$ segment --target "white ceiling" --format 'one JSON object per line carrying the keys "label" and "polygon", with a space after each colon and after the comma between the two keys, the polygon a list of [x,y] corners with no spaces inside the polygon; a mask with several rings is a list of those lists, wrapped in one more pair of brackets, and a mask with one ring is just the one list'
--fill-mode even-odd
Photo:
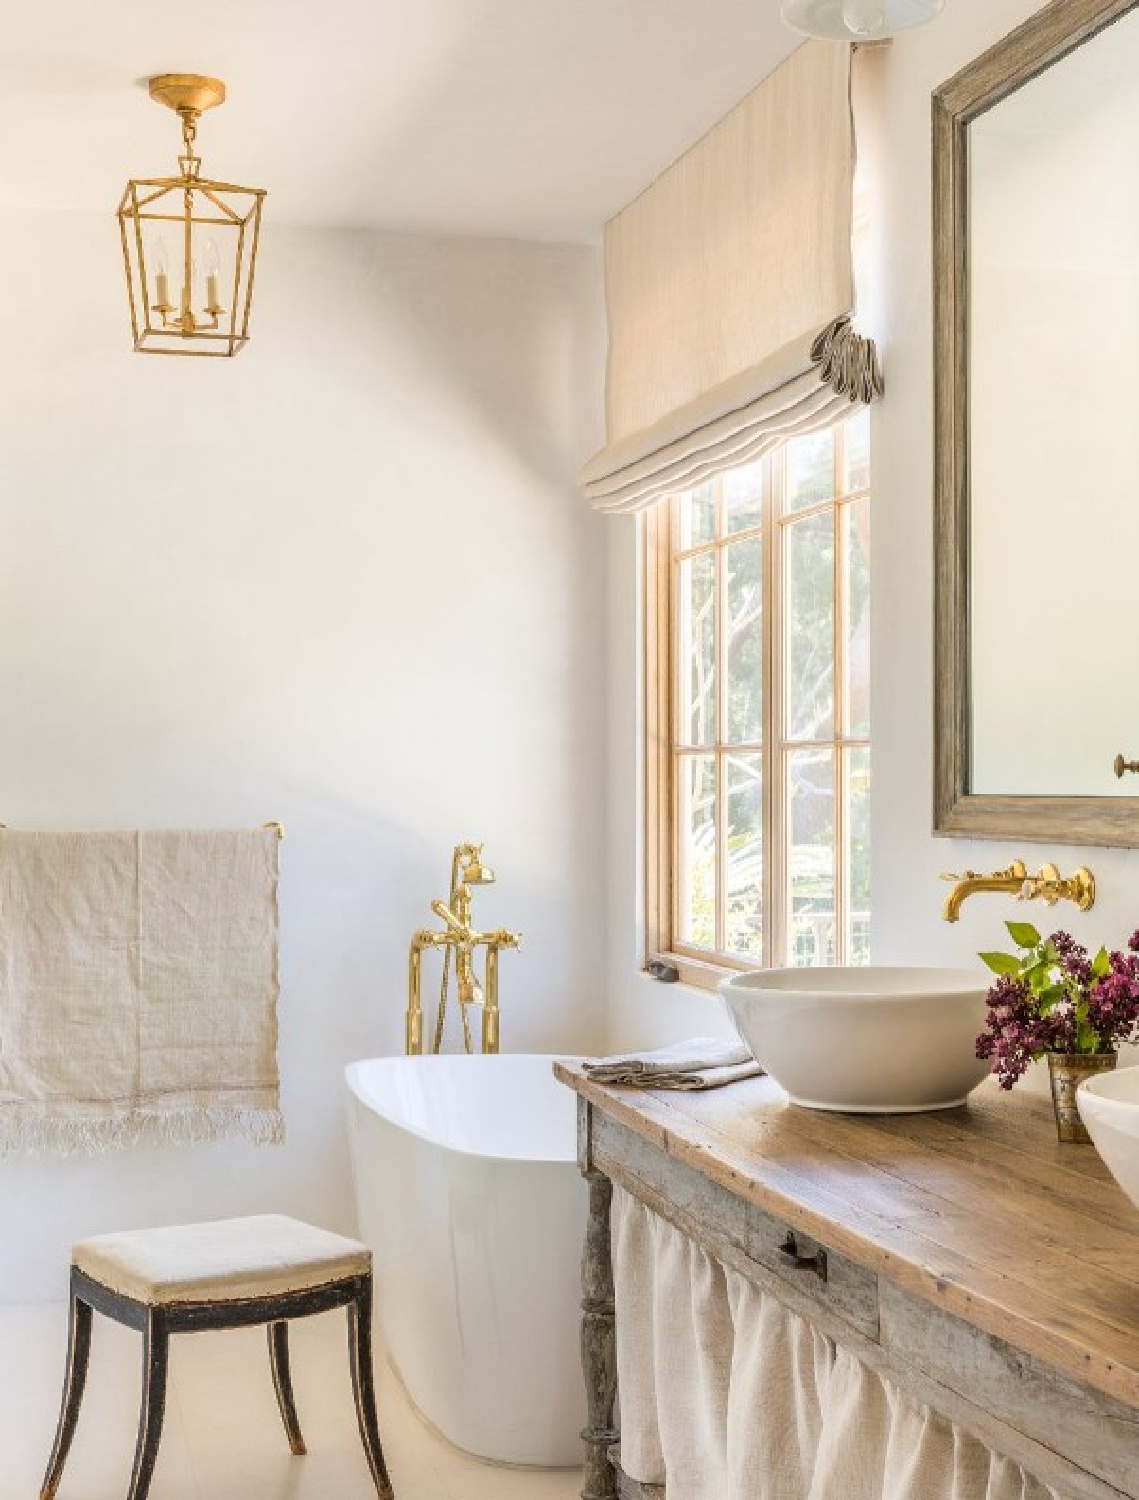
{"label": "white ceiling", "polygon": [[799,39],[780,23],[778,0],[177,0],[9,0],[0,32],[0,207],[109,212],[128,176],[170,171],[178,144],[178,120],[148,100],[143,81],[153,72],[201,70],[227,79],[231,102],[203,119],[198,140],[208,174],[270,189],[269,207],[279,222],[357,225],[401,231],[569,241],[593,240],[604,223],[796,47]]}

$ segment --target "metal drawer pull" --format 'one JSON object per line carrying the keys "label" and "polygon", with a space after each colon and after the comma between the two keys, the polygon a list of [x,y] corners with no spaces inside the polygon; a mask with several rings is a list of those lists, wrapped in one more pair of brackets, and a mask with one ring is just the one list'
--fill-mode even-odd
{"label": "metal drawer pull", "polygon": [[810,1254],[800,1250],[795,1234],[789,1231],[783,1243],[779,1248],[779,1253],[786,1263],[798,1270],[813,1271],[823,1282],[828,1280],[827,1251],[820,1247]]}

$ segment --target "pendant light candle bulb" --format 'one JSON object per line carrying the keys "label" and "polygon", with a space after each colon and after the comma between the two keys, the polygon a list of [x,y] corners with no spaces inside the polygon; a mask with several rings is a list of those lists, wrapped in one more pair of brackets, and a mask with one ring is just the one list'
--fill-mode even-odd
{"label": "pendant light candle bulb", "polygon": [[168,308],[172,306],[169,299],[169,259],[165,240],[159,236],[155,250],[156,288],[156,308]]}
{"label": "pendant light candle bulb", "polygon": [[207,311],[213,315],[222,311],[219,294],[220,257],[216,241],[211,237],[206,239],[204,249],[204,260],[207,282]]}

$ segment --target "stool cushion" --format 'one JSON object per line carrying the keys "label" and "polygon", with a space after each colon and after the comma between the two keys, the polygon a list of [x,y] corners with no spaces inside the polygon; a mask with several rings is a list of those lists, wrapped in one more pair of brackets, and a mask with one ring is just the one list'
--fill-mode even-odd
{"label": "stool cushion", "polygon": [[77,1243],[72,1250],[72,1265],[92,1279],[116,1293],[153,1306],[178,1302],[239,1300],[308,1289],[371,1271],[371,1253],[365,1245],[285,1216],[266,1215],[103,1235]]}

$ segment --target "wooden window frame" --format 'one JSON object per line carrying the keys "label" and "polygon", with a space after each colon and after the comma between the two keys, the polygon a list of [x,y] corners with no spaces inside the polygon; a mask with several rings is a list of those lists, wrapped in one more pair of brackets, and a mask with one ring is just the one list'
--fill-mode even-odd
{"label": "wooden window frame", "polygon": [[[835,423],[834,491],[828,499],[785,512],[785,444],[766,456],[762,525],[728,535],[724,530],[722,479],[715,480],[716,516],[713,541],[678,552],[678,498],[670,498],[647,511],[642,518],[644,722],[644,823],[645,969],[661,961],[675,969],[682,983],[711,991],[734,973],[786,964],[790,929],[786,789],[787,757],[796,750],[830,750],[834,765],[835,961],[847,961],[849,940],[849,774],[853,753],[870,749],[872,737],[848,734],[848,539],[845,517],[851,506],[872,494],[869,486],[847,492],[844,484],[846,417]],[[723,604],[723,566],[717,563],[716,652],[716,741],[709,746],[681,747],[675,733],[680,688],[675,676],[679,560],[703,552],[723,553],[732,542],[762,537],[763,567],[763,737],[758,747],[725,741],[721,699],[724,677],[719,635]],[[727,862],[724,855],[727,812],[724,769],[729,753],[762,753],[764,963],[723,951],[700,949],[677,940],[676,883],[679,783],[676,768],[684,754],[713,753],[716,761],[717,887],[717,933],[723,932]],[[798,742],[786,736],[784,653],[786,532],[790,526],[829,512],[834,529],[834,719],[831,739]]]}

